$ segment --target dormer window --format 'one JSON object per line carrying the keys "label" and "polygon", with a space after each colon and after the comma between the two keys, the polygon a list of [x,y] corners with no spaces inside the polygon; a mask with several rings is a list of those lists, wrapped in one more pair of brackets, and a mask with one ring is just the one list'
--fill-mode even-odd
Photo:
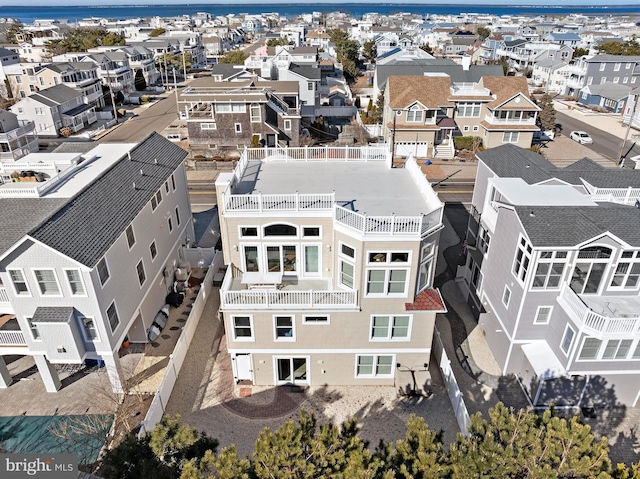
{"label": "dormer window", "polygon": [[413,105],[407,112],[407,122],[420,122],[424,121],[424,111],[420,109],[417,105]]}

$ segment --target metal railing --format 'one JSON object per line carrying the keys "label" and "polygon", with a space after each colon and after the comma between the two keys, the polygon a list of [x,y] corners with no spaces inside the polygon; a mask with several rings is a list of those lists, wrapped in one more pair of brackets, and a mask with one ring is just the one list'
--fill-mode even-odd
{"label": "metal railing", "polygon": [[572,290],[569,285],[565,283],[562,287],[558,297],[558,301],[570,315],[575,322],[579,325],[601,334],[640,334],[640,316],[628,317],[629,318],[610,317],[600,313],[595,312],[584,303],[577,293]]}
{"label": "metal railing", "polygon": [[5,346],[26,345],[25,337],[22,331],[0,331],[0,346]]}

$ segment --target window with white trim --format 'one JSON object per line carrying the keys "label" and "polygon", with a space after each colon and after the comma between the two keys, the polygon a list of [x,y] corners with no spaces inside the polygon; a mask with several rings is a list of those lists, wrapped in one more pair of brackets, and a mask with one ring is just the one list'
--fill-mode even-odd
{"label": "window with white trim", "polygon": [[205,123],[200,123],[200,129],[203,130],[216,130],[217,128],[217,123],[207,122]]}
{"label": "window with white trim", "polygon": [[159,205],[162,201],[162,194],[160,188],[156,193],[155,197],[156,199],[156,203]]}
{"label": "window with white trim", "polygon": [[297,249],[296,245],[267,245],[265,249],[266,253],[267,271],[270,272],[284,272],[284,273],[297,271]]}
{"label": "window with white trim", "polygon": [[116,305],[114,300],[107,309],[106,313],[111,329],[112,333],[118,327],[119,323],[119,317],[118,315]]}
{"label": "window with white trim", "polygon": [[508,308],[510,300],[511,292],[511,291],[505,284],[504,292],[503,290],[502,302],[505,307]]}
{"label": "window with white trim", "polygon": [[491,238],[489,233],[484,227],[480,226],[477,238],[477,247],[484,255],[488,254],[490,245]]}
{"label": "window with white trim", "polygon": [[235,132],[238,133],[242,133],[242,127],[241,123],[236,123],[234,124]]}
{"label": "window with white trim", "polygon": [[167,218],[167,222],[169,231],[170,234],[173,230],[173,222],[171,217]]}
{"label": "window with white trim", "polygon": [[418,105],[413,105],[406,113],[406,122],[410,123],[424,122],[424,112]]}
{"label": "window with white trim", "polygon": [[275,341],[295,341],[295,322],[293,316],[282,316],[278,315],[274,316],[275,336]]}
{"label": "window with white trim", "polygon": [[256,238],[258,237],[258,228],[256,227],[240,227],[240,236],[243,238],[249,237]]}
{"label": "window with white trim", "polygon": [[389,378],[393,377],[393,369],[394,355],[356,355],[356,377],[366,378],[367,377],[387,377]]}
{"label": "window with white trim", "polygon": [[234,341],[254,341],[254,336],[252,316],[232,316],[233,331]]}
{"label": "window with white trim", "polygon": [[469,264],[469,268],[471,272],[471,285],[476,292],[479,293],[482,286],[483,279],[483,275],[479,266],[473,258],[469,255],[470,260]]}
{"label": "window with white trim", "polygon": [[86,294],[85,289],[80,270],[76,269],[66,269],[65,271],[70,290],[73,296],[85,296]]}
{"label": "window with white trim", "polygon": [[243,103],[215,103],[215,113],[246,113],[246,105]]}
{"label": "window with white trim", "polygon": [[374,315],[371,319],[371,332],[370,341],[387,341],[396,340],[407,341],[410,339],[411,319],[411,315]]}
{"label": "window with white trim", "polygon": [[134,245],[135,243],[135,237],[132,225],[129,225],[126,230],[126,235],[127,243],[130,250]]}
{"label": "window with white trim", "polygon": [[640,281],[640,252],[636,251],[624,251],[621,255],[615,270],[610,287],[612,288],[625,289],[636,289]]}
{"label": "window with white trim", "polygon": [[539,257],[538,262],[531,287],[533,289],[558,289],[564,273],[564,269],[566,265],[567,257],[567,252],[563,251],[541,251]]}
{"label": "window with white trim", "polygon": [[461,117],[472,118],[476,118],[480,117],[481,106],[481,102],[462,102],[457,104],[457,116]]}
{"label": "window with white trim", "polygon": [[30,331],[31,336],[34,341],[38,341],[42,340],[42,338],[37,326],[33,321],[32,318],[27,317],[26,319],[28,323]]}
{"label": "window with white trim", "polygon": [[339,257],[340,255],[339,264],[339,283],[349,288],[354,288],[355,280],[355,258],[356,252],[354,248],[343,243],[339,243]]}
{"label": "window with white trim", "polygon": [[409,252],[368,252],[367,257],[368,263],[376,263],[374,264],[383,263],[408,263],[410,255]]}
{"label": "window with white trim", "polygon": [[592,360],[597,358],[602,342],[600,339],[587,337],[584,341],[579,355],[578,359],[583,360]]}
{"label": "window with white trim", "polygon": [[84,337],[86,341],[99,341],[99,334],[97,329],[95,323],[94,319],[89,317],[81,317],[80,319],[82,326]]}
{"label": "window with white trim", "polygon": [[272,237],[274,236],[279,237],[283,236],[290,237],[297,237],[297,229],[295,226],[284,224],[272,224],[264,227],[263,232],[264,237]]}
{"label": "window with white trim", "polygon": [[575,336],[575,330],[571,326],[567,325],[564,332],[561,343],[561,349],[567,356],[568,354]]}
{"label": "window with white trim", "polygon": [[289,119],[285,120],[284,121],[284,130],[286,131],[290,131],[291,129],[291,120],[287,120]]}
{"label": "window with white trim", "polygon": [[172,191],[175,191],[176,189],[176,187],[175,174],[172,173],[171,177]]}
{"label": "window with white trim", "polygon": [[549,324],[550,319],[553,308],[552,306],[539,306],[537,309],[536,315],[534,320],[534,324],[541,325],[545,324]]}
{"label": "window with white trim", "polygon": [[181,223],[179,211],[179,207],[176,206],[175,211],[176,220],[177,226],[180,226]]}
{"label": "window with white trim", "polygon": [[519,132],[515,131],[504,131],[503,134],[502,142],[505,143],[517,143],[519,139]]}
{"label": "window with white trim", "polygon": [[320,227],[303,227],[303,238],[318,238],[321,236],[321,232]]}
{"label": "window with white trim", "polygon": [[141,286],[145,283],[146,279],[146,274],[144,269],[144,265],[142,260],[140,260],[136,266],[136,270],[140,286]]}
{"label": "window with white trim", "polygon": [[243,246],[244,270],[246,272],[259,272],[258,255],[258,246]]}
{"label": "window with white trim", "polygon": [[21,269],[7,269],[13,284],[16,295],[30,296],[31,294],[23,272]]}
{"label": "window with white trim", "polygon": [[254,103],[250,105],[250,121],[253,122],[261,122],[261,109],[259,104]]}
{"label": "window with white trim", "polygon": [[431,276],[434,256],[435,248],[435,244],[431,242],[422,245],[421,252],[419,270],[417,293],[431,286]]}
{"label": "window with white trim", "polygon": [[621,67],[621,63],[615,63],[614,66],[614,71],[619,71]]}
{"label": "window with white trim", "polygon": [[156,258],[158,253],[156,244],[155,239],[151,244],[149,248],[151,257],[152,261],[153,260]]}
{"label": "window with white trim", "polygon": [[640,359],[640,341],[638,341],[636,348],[633,354],[632,355],[631,359]]}
{"label": "window with white trim", "polygon": [[36,278],[40,291],[42,295],[50,295],[57,296],[61,295],[59,286],[57,278],[53,269],[39,269],[33,271]]}
{"label": "window with white trim", "polygon": [[523,236],[520,236],[519,242],[517,248],[512,271],[518,280],[524,282],[527,274],[531,259],[532,249],[531,245],[526,240]]}
{"label": "window with white trim", "polygon": [[107,263],[106,264],[106,259],[103,257],[98,263],[96,268],[97,270],[101,285],[104,285],[108,279],[109,279],[110,275]]}
{"label": "window with white trim", "polygon": [[619,77],[614,77],[613,79],[613,83],[617,83],[615,84],[619,83]]}
{"label": "window with white trim", "polygon": [[611,339],[613,340],[608,340],[603,353],[602,354],[602,359],[606,359],[621,360],[626,359],[632,344],[632,340],[627,339],[623,340],[617,339]]}
{"label": "window with white trim", "polygon": [[328,324],[330,323],[330,319],[329,315],[304,315],[303,318],[303,324]]}
{"label": "window with white trim", "polygon": [[402,295],[406,296],[406,292],[408,281],[408,270],[404,269],[368,269],[367,274],[366,295]]}
{"label": "window with white trim", "polygon": [[601,63],[599,67],[599,71],[604,71],[606,67],[606,63]]}

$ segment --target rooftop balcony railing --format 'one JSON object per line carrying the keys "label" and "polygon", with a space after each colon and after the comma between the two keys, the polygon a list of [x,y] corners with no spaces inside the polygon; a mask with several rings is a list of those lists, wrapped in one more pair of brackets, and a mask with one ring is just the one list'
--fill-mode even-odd
{"label": "rooftop balcony railing", "polygon": [[640,336],[640,316],[620,317],[615,317],[594,311],[588,306],[584,302],[577,293],[572,290],[569,285],[565,283],[562,286],[560,294],[557,300],[564,309],[578,326],[585,328],[589,333],[600,337],[606,334],[624,334],[634,336]]}

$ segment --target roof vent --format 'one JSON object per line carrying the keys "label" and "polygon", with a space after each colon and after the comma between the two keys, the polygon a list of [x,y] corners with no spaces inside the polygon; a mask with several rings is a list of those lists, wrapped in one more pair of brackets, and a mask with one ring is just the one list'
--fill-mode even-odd
{"label": "roof vent", "polygon": [[531,211],[529,215],[531,217],[535,217],[535,215],[534,211]]}
{"label": "roof vent", "polygon": [[140,175],[143,176],[144,176],[144,172],[141,168],[140,170]]}
{"label": "roof vent", "polygon": [[137,183],[133,182],[133,189],[136,190],[137,189],[136,184]]}
{"label": "roof vent", "polygon": [[130,151],[128,153],[127,151],[128,157],[128,158],[131,162],[132,159]]}
{"label": "roof vent", "polygon": [[156,157],[154,160],[154,164],[158,165],[156,164],[158,164],[158,160]]}

